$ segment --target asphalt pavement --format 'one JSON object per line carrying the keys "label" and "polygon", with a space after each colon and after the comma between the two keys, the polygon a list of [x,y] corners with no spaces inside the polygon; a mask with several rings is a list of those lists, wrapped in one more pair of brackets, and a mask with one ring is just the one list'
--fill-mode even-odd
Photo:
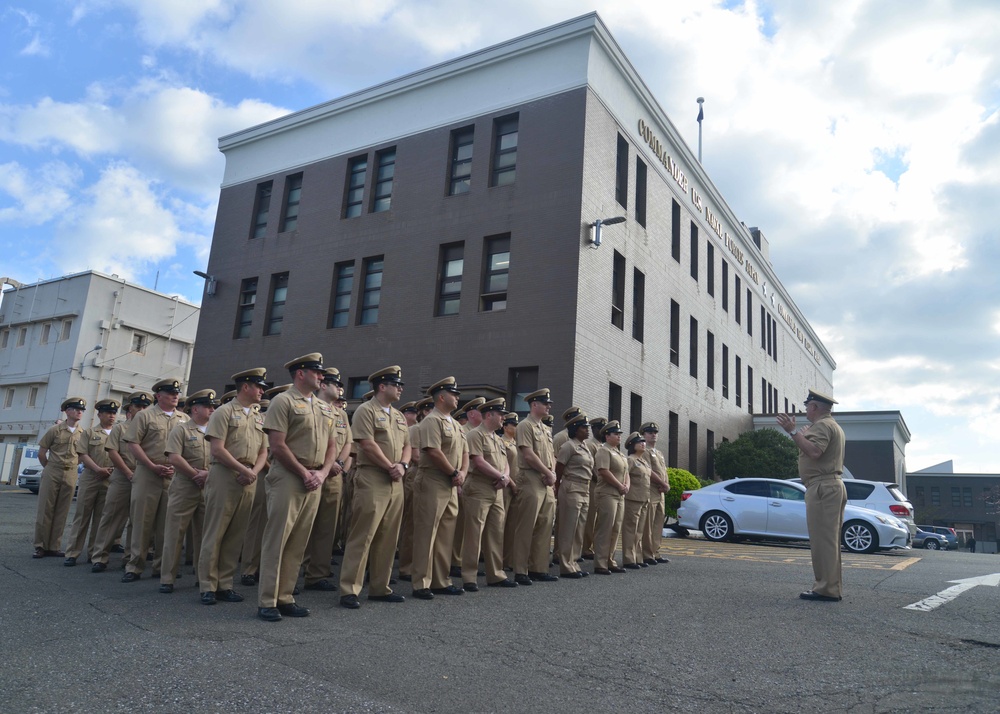
{"label": "asphalt pavement", "polygon": [[[60,558],[30,559],[36,496],[19,489],[0,485],[0,653],[0,712],[570,712],[996,712],[1000,678],[1000,589],[993,583],[959,585],[954,581],[1000,573],[1000,556],[959,552],[905,552],[844,556],[846,593],[843,603],[802,602],[796,596],[813,583],[807,548],[792,545],[711,543],[698,539],[669,539],[662,550],[673,562],[624,574],[474,593],[399,604],[368,602],[363,591],[360,611],[340,609],[337,593],[304,592],[297,601],[313,610],[310,617],[266,624],[256,618],[255,589],[238,587],[246,602],[201,606],[189,567],[173,595],[159,595],[155,578],[122,585],[119,569],[93,575],[87,565],[65,568]],[[963,591],[928,610],[906,609],[950,588]],[[409,596],[409,584],[400,582],[396,592]]]}

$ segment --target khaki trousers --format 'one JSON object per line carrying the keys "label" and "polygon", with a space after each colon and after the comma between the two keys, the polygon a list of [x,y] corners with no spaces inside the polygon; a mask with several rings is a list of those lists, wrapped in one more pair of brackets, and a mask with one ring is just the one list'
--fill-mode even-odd
{"label": "khaki trousers", "polygon": [[816,593],[833,597],[842,597],[842,568],[840,539],[844,512],[847,500],[846,489],[840,477],[824,477],[819,480],[812,480],[807,488],[805,499],[807,524],[815,582],[812,589]]}
{"label": "khaki trousers", "polygon": [[310,585],[332,577],[331,561],[335,536],[340,515],[343,481],[342,475],[330,475],[322,484],[319,503],[305,552],[303,563],[305,584]]}
{"label": "khaki trousers", "polygon": [[[124,527],[129,518],[132,483],[123,473],[115,469],[110,478],[98,529],[90,554],[92,563],[108,563],[110,549],[121,535]],[[126,562],[130,559],[131,532],[124,543],[126,552],[124,558]]]}
{"label": "khaki trousers", "polygon": [[414,486],[414,521],[412,583],[413,590],[448,587],[451,583],[450,564],[458,507],[456,490],[450,477],[436,472],[423,471],[418,473]]}
{"label": "khaki trousers", "polygon": [[662,533],[665,517],[664,494],[659,494],[658,498],[649,502],[647,511],[645,531],[642,542],[642,551],[644,559],[655,559],[659,556],[662,539]]}
{"label": "khaki trousers", "polygon": [[58,551],[61,542],[77,481],[77,469],[75,465],[67,468],[58,467],[50,461],[43,469],[40,480],[34,539],[34,547],[49,551]]}
{"label": "khaki trousers", "polygon": [[193,531],[193,559],[195,575],[199,574],[199,555],[203,538],[203,528],[205,517],[205,491],[182,473],[174,476],[168,489],[168,496],[165,520],[163,559],[161,565],[161,584],[173,584],[177,576],[181,550],[189,525]]}
{"label": "khaki trousers", "polygon": [[312,526],[321,496],[321,490],[307,491],[301,478],[296,474],[288,472],[279,462],[274,462],[266,478],[268,513],[262,543],[259,582],[258,606],[264,608],[295,603],[293,593]]}
{"label": "khaki trousers", "polygon": [[648,500],[630,500],[626,498],[624,506],[624,512],[621,530],[622,544],[622,556],[624,564],[642,563],[642,540],[647,520]]}
{"label": "khaki trousers", "polygon": [[[90,470],[85,470],[79,481],[76,507],[71,531],[70,544],[66,551],[66,557],[78,558],[83,553],[89,553],[94,548],[108,489],[108,478],[100,478]],[[89,533],[89,549],[84,548]]]}
{"label": "khaki trousers", "polygon": [[147,549],[151,541],[154,547],[154,559],[152,563],[153,575],[160,574],[163,548],[168,488],[172,478],[163,478],[152,472],[141,464],[136,467],[133,475],[130,510],[130,516],[133,526],[133,535],[130,548],[130,558],[125,571],[140,574],[145,570]]}
{"label": "khaki trousers", "polygon": [[590,483],[589,491],[591,508],[589,508],[586,522],[584,530],[583,545],[583,553],[592,555],[594,552],[594,547],[595,529],[597,513],[596,502],[596,494],[597,480],[593,479]]}
{"label": "khaki trousers", "polygon": [[464,525],[465,521],[464,504],[464,491],[465,485],[457,495],[458,512],[456,517],[455,534],[452,545],[451,561],[451,565],[455,567],[461,567],[462,559],[462,548],[464,537]]}
{"label": "khaki trousers", "polygon": [[512,558],[512,565],[516,575],[525,575],[530,572],[548,572],[550,564],[550,548],[555,510],[555,497],[552,487],[545,485],[538,474],[531,472],[522,472],[520,490],[514,504],[512,516],[514,520],[514,534]]}
{"label": "khaki trousers", "polygon": [[369,572],[369,596],[385,596],[393,592],[389,586],[402,517],[403,503],[403,481],[393,481],[385,471],[373,466],[359,466],[355,474],[351,526],[345,547],[340,576],[340,596],[358,595],[363,587],[366,565]]}
{"label": "khaki trousers", "polygon": [[343,481],[341,497],[341,511],[337,526],[335,541],[342,549],[346,546],[352,515],[352,506],[354,483],[354,475],[357,468],[353,467],[348,472],[342,476]]}
{"label": "khaki trousers", "polygon": [[235,472],[219,464],[211,464],[205,487],[205,514],[204,537],[201,544],[198,571],[200,592],[211,592],[232,589],[237,563],[245,536],[257,488],[255,483],[244,486],[237,481]]}
{"label": "khaki trousers", "polygon": [[464,501],[463,508],[465,512],[462,558],[462,580],[466,583],[477,583],[480,553],[483,555],[487,582],[492,583],[507,579],[503,569],[502,552],[506,515],[502,491],[494,488],[494,480],[478,474],[470,474],[464,485]]}
{"label": "khaki trousers", "polygon": [[241,571],[243,575],[257,575],[259,570],[262,539],[267,517],[266,479],[267,469],[266,466],[259,475],[255,485],[255,493],[250,515],[240,555],[241,565]]}
{"label": "khaki trousers", "polygon": [[399,575],[411,575],[412,571],[413,541],[413,486],[416,475],[416,469],[411,467],[403,478],[403,508],[398,545],[398,551],[399,555],[398,564]]}
{"label": "khaki trousers", "polygon": [[594,568],[607,569],[617,566],[614,557],[622,527],[625,505],[624,497],[620,494],[614,494],[599,488],[596,492],[596,514],[594,544]]}
{"label": "khaki trousers", "polygon": [[590,509],[590,483],[570,478],[564,478],[560,483],[557,502],[557,533],[556,550],[559,561],[560,573],[564,574],[581,571],[578,561],[582,554],[584,531]]}
{"label": "khaki trousers", "polygon": [[503,542],[503,566],[508,569],[512,569],[513,555],[514,531],[514,523],[513,512],[516,499],[511,488],[509,486],[504,489],[503,494],[504,504],[506,517],[505,518]]}

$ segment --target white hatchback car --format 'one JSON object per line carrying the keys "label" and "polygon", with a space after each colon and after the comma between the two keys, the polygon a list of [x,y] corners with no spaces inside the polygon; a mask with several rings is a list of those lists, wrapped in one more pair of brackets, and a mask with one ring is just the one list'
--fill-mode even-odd
{"label": "white hatchback car", "polygon": [[[912,537],[916,535],[917,529],[914,518],[914,510],[912,504],[903,494],[897,484],[877,481],[862,480],[845,477],[843,481],[847,492],[848,502],[851,505],[878,511],[895,517],[905,523]],[[800,484],[802,479],[791,479]]]}
{"label": "white hatchback car", "polygon": [[[778,479],[749,478],[730,480],[708,485],[698,490],[684,492],[678,512],[678,525],[683,528],[701,531],[708,540],[717,541],[727,540],[737,536],[785,540],[808,540],[805,506],[805,487],[800,483]],[[843,546],[852,552],[866,553],[878,550],[909,548],[910,534],[907,525],[895,517],[872,510],[847,504],[841,533]]]}

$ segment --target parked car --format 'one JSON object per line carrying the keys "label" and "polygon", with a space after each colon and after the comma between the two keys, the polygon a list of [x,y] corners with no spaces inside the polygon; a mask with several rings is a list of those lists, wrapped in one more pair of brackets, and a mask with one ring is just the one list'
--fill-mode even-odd
{"label": "parked car", "polygon": [[[911,535],[915,535],[918,526],[914,522],[914,508],[895,483],[844,478],[843,482],[847,492],[848,504],[877,511],[891,515],[906,524]],[[800,484],[802,479],[792,479]]]}
{"label": "parked car", "polygon": [[913,537],[912,542],[912,547],[916,549],[921,548],[931,550],[946,550],[950,547],[947,539],[942,535],[923,530],[919,526],[917,532]]}
{"label": "parked car", "polygon": [[39,493],[40,484],[41,468],[37,466],[25,466],[18,475],[16,481],[17,487],[27,489],[36,495]]}
{"label": "parked car", "polygon": [[954,528],[948,527],[924,525],[917,525],[918,529],[943,536],[948,542],[948,549],[957,550],[959,546],[957,535]]}
{"label": "parked car", "polygon": [[[805,487],[800,483],[780,479],[748,478],[718,482],[694,491],[684,491],[678,513],[678,524],[683,528],[700,530],[709,541],[721,541],[739,537],[785,540],[808,540],[805,505]],[[891,549],[905,549],[909,547],[910,535],[907,525],[894,516],[851,505],[846,505],[842,530],[842,545],[850,551],[860,553]]]}

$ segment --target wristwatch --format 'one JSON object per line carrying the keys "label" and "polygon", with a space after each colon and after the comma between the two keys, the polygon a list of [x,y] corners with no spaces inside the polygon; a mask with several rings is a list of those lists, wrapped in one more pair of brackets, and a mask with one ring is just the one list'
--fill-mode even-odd
{"label": "wristwatch", "polygon": [[790,432],[789,431],[789,435],[793,437],[799,432],[799,429],[797,428]]}
{"label": "wristwatch", "polygon": [[453,479],[454,479],[458,477],[460,472],[458,471],[460,470],[456,469],[452,472],[451,477]]}

